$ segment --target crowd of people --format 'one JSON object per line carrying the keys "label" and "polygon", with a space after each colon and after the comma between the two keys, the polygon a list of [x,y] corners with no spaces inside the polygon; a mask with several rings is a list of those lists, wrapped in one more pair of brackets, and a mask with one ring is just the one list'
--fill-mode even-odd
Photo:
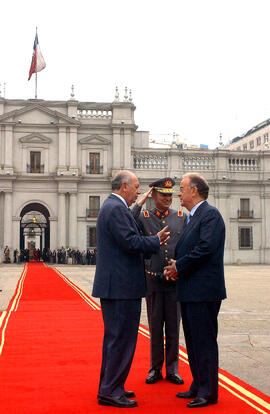
{"label": "crowd of people", "polygon": [[[31,251],[28,249],[20,249],[22,250],[15,249],[13,252],[13,263],[21,263],[33,261],[41,261],[49,263],[66,264],[94,265],[96,264],[96,256],[97,252],[96,249],[91,249],[83,250],[67,248],[62,247],[61,249],[51,250],[45,247],[43,250],[35,249]],[[11,263],[10,250],[6,245],[4,252],[4,263]]]}

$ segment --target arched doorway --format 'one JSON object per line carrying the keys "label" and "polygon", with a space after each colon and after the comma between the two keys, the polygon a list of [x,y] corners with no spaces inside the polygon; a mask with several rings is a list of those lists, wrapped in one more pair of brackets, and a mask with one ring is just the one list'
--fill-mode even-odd
{"label": "arched doorway", "polygon": [[24,207],[21,212],[20,237],[20,250],[29,249],[31,252],[35,249],[39,249],[42,251],[44,248],[49,249],[50,247],[50,222],[49,217],[50,215],[48,209],[43,205],[39,203],[30,203]]}

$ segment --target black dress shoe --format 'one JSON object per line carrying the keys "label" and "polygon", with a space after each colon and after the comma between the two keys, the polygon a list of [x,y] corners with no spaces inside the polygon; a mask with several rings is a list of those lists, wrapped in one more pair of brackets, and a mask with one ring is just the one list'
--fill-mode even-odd
{"label": "black dress shoe", "polygon": [[[132,391],[126,391],[125,389],[124,394],[124,396],[128,398],[133,398],[135,397],[135,393]],[[103,397],[99,394],[97,396],[98,399]]]}
{"label": "black dress shoe", "polygon": [[110,396],[99,396],[98,400],[98,404],[101,405],[108,406],[112,406],[122,408],[132,408],[137,406],[137,402],[134,400],[130,400],[124,396],[108,397]]}
{"label": "black dress shoe", "polygon": [[128,398],[134,398],[135,397],[135,393],[133,391],[129,391],[125,390],[124,392],[124,396]]}
{"label": "black dress shoe", "polygon": [[184,384],[184,380],[177,374],[176,373],[172,374],[168,374],[166,377],[167,380],[175,384],[179,384],[178,385]]}
{"label": "black dress shoe", "polygon": [[176,394],[176,397],[181,398],[187,398],[185,399],[195,398],[197,394],[194,392],[190,390],[186,391],[188,392],[180,392]]}
{"label": "black dress shoe", "polygon": [[217,400],[214,400],[206,399],[202,397],[197,397],[186,405],[188,406],[186,407],[191,408],[198,408],[207,406],[212,404],[216,404],[217,402]]}
{"label": "black dress shoe", "polygon": [[147,378],[146,379],[146,383],[149,384],[153,384],[157,382],[162,379],[163,379],[161,372],[158,370],[151,370]]}

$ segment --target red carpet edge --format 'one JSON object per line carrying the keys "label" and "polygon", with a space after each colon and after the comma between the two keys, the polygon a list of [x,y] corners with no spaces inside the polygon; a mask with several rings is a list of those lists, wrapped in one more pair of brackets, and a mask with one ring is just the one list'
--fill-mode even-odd
{"label": "red carpet edge", "polygon": [[[232,394],[243,401],[263,414],[268,414],[270,410],[270,397],[268,403],[267,396],[259,391],[223,370],[219,368],[219,385],[224,388]],[[62,273],[57,269],[53,267],[54,271],[68,283],[93,309],[97,310],[101,310],[100,306],[77,286],[72,282]],[[188,365],[188,357],[185,348],[180,347],[179,352],[179,359]],[[140,324],[139,333],[149,339],[150,337],[148,328]],[[265,409],[269,411],[268,412],[263,410]]]}
{"label": "red carpet edge", "polygon": [[18,307],[19,302],[22,294],[23,288],[23,284],[26,276],[28,265],[29,264],[25,264],[24,267],[22,274],[17,284],[17,286],[14,294],[12,298],[6,311],[3,312],[0,317],[0,339],[1,337],[0,346],[0,354],[1,356],[5,340],[5,333],[8,322],[9,319],[13,311],[16,312]]}

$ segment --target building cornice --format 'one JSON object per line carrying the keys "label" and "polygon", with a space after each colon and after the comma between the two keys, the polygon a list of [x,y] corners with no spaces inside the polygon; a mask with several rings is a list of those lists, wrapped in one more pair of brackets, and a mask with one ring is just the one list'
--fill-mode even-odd
{"label": "building cornice", "polygon": [[[44,105],[40,105],[40,103],[36,103],[29,105],[27,105],[19,109],[16,109],[9,112],[5,112],[4,114],[0,115],[0,123],[9,122],[11,121],[7,121],[11,119],[14,123],[14,118],[16,118],[28,112],[30,112],[37,109],[38,110],[49,115],[54,118],[58,118],[58,123],[60,126],[59,120],[61,120],[65,122],[69,126],[80,126],[81,122],[62,113],[58,111],[54,111]],[[23,123],[24,125],[27,123]]]}

